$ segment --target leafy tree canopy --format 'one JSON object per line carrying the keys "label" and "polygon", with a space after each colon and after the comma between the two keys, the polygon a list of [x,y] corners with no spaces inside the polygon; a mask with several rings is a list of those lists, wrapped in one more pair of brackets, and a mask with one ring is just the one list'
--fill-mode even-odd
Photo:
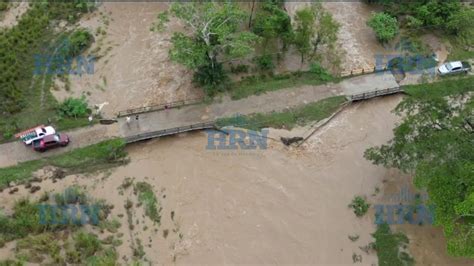
{"label": "leafy tree canopy", "polygon": [[395,38],[399,31],[397,19],[393,17],[386,13],[380,12],[381,13],[376,13],[372,15],[372,16],[366,24],[371,27],[374,31],[378,40],[383,43],[387,42]]}
{"label": "leafy tree canopy", "polygon": [[280,7],[279,3],[274,3],[269,1],[263,3],[261,8],[258,12],[253,25],[252,29],[254,33],[262,37],[266,40],[276,38],[280,38],[286,43],[290,41],[292,37],[292,32],[291,19],[289,15]]}
{"label": "leafy tree canopy", "polygon": [[449,255],[474,257],[474,107],[473,95],[474,89],[474,77],[452,81],[447,81],[434,84],[412,86],[406,89],[409,95],[396,107],[395,112],[399,115],[404,115],[403,121],[394,130],[394,137],[388,144],[368,149],[364,156],[376,164],[388,167],[395,167],[415,174],[415,185],[427,189],[430,199],[435,206],[435,223],[444,227]]}
{"label": "leafy tree canopy", "polygon": [[293,42],[297,49],[301,55],[301,61],[303,62],[306,55],[311,54],[313,57],[321,46],[326,46],[333,49],[337,40],[337,36],[340,26],[333,18],[331,14],[324,9],[321,4],[316,4],[310,5],[312,6],[297,11],[294,18],[294,38]]}
{"label": "leafy tree canopy", "polygon": [[180,33],[174,33],[173,40],[173,47],[170,52],[172,59],[191,68],[204,65],[208,62],[216,62],[218,54],[232,58],[242,57],[253,51],[253,45],[258,38],[253,33],[239,30],[240,26],[246,17],[246,13],[240,9],[235,4],[229,3],[217,3],[213,2],[197,3],[193,2],[184,4],[176,3],[172,5],[170,10],[171,14],[182,21],[190,31],[191,35]]}
{"label": "leafy tree canopy", "polygon": [[294,18],[295,24],[295,28],[294,43],[298,51],[301,55],[301,62],[305,61],[304,60],[304,56],[308,54],[312,50],[311,41],[315,34],[315,30],[314,26],[315,22],[315,16],[311,8],[305,8],[297,11]]}
{"label": "leafy tree canopy", "polygon": [[[172,41],[173,45],[170,51],[170,56],[173,61],[180,63],[191,69],[195,70],[199,69],[198,77],[195,76],[195,80],[204,81],[213,81],[209,84],[203,84],[215,88],[215,85],[225,81],[227,78],[220,65],[225,60],[243,57],[254,51],[254,45],[258,40],[258,36],[251,32],[247,31],[242,31],[240,28],[246,17],[246,13],[233,3],[203,2],[192,2],[190,3],[173,3],[170,10],[158,15],[158,20],[154,25],[153,29],[162,30],[166,22],[169,21],[169,14],[178,19],[186,26],[186,33],[180,32],[173,33]],[[206,90],[212,94],[214,92],[211,88]],[[202,76],[207,73],[211,76],[208,77]],[[222,80],[216,80],[220,76]]]}

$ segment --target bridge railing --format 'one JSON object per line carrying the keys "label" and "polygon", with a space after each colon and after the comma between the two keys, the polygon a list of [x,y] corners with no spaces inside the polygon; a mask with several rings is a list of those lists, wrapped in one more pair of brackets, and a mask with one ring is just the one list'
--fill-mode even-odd
{"label": "bridge railing", "polygon": [[372,67],[363,68],[359,68],[348,70],[342,71],[341,73],[341,77],[354,76],[359,75],[372,73],[377,72],[381,72],[386,71],[388,70],[387,66],[380,67],[374,66]]}
{"label": "bridge railing", "polygon": [[397,93],[402,91],[404,90],[400,87],[392,87],[394,88],[390,88],[373,91],[368,92],[359,94],[351,95],[347,98],[352,101],[355,101],[367,99],[379,96],[387,95]]}
{"label": "bridge railing", "polygon": [[136,108],[120,111],[118,112],[117,117],[121,117],[139,114],[143,113],[156,111],[163,110],[167,108],[175,108],[184,106],[189,105],[196,104],[200,103],[204,101],[204,98],[197,98],[193,99],[188,99],[160,104]]}
{"label": "bridge railing", "polygon": [[206,122],[193,124],[185,126],[178,127],[160,130],[149,132],[139,134],[131,136],[125,138],[126,142],[127,143],[131,143],[135,142],[154,138],[163,136],[172,135],[184,132],[203,129],[208,129],[215,128],[215,122],[213,121],[209,121],[211,122]]}

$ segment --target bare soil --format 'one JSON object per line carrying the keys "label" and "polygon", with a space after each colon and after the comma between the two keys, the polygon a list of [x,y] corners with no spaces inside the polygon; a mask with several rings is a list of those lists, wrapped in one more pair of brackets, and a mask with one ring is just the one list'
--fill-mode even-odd
{"label": "bare soil", "polygon": [[18,2],[13,1],[9,4],[11,5],[9,9],[2,14],[0,14],[0,29],[4,29],[13,27],[18,24],[18,22],[22,15],[28,10],[29,6],[29,5],[28,1],[24,1]]}

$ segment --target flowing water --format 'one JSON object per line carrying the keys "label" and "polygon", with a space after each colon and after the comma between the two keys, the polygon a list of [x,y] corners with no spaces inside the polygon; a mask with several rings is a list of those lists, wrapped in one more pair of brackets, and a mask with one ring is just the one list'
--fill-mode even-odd
{"label": "flowing water", "polygon": [[[161,224],[157,231],[140,207],[133,208],[134,229],[130,232],[125,215],[121,219],[124,244],[120,246],[118,251],[122,260],[129,261],[132,255],[132,242],[141,238],[147,259],[153,263],[176,263],[225,264],[250,263],[299,264],[353,264],[352,254],[362,255],[364,266],[378,262],[375,252],[364,253],[360,248],[373,241],[371,235],[375,230],[373,209],[361,219],[356,217],[347,206],[355,195],[365,196],[369,202],[375,205],[382,194],[374,195],[375,187],[380,187],[383,194],[389,183],[406,182],[407,177],[397,171],[375,166],[363,158],[363,151],[370,146],[383,144],[392,137],[392,129],[398,120],[391,111],[400,100],[402,96],[391,96],[352,105],[342,112],[321,130],[317,132],[300,148],[287,148],[277,141],[269,140],[267,149],[247,150],[207,150],[208,138],[205,132],[190,133],[136,144],[127,148],[131,160],[129,164],[98,175],[70,176],[53,184],[50,179],[41,183],[42,191],[59,191],[72,184],[82,185],[95,197],[104,198],[113,205],[112,216],[126,213],[124,204],[127,199],[137,200],[131,191],[119,192],[118,188],[126,177],[134,177],[136,181],[145,181],[153,185],[161,206]],[[416,260],[424,264],[460,262],[447,257],[441,231],[428,225],[419,230],[417,224],[397,228],[406,232],[414,244],[410,249]],[[27,192],[22,186],[17,194],[9,195],[7,191],[0,193],[0,200],[8,207]],[[348,235],[360,235],[355,243],[348,239]],[[166,229],[169,233],[166,238],[162,235]]]}

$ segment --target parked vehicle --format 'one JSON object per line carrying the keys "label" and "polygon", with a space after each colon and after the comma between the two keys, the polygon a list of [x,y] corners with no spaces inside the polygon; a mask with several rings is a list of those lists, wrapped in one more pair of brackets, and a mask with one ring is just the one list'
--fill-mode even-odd
{"label": "parked vehicle", "polygon": [[458,61],[454,61],[452,62],[448,62],[442,65],[438,68],[438,73],[441,75],[445,75],[461,73],[466,73],[470,71],[471,67],[469,63],[465,62]]}
{"label": "parked vehicle", "polygon": [[22,132],[15,135],[16,137],[21,139],[26,145],[29,145],[35,141],[41,139],[46,136],[56,134],[56,132],[54,128],[50,126],[41,126],[43,125],[36,127]]}
{"label": "parked vehicle", "polygon": [[36,151],[43,152],[50,149],[58,147],[64,147],[68,145],[70,141],[69,137],[65,134],[57,133],[59,134],[50,135],[46,136],[41,139],[35,140],[32,145],[34,150]]}

